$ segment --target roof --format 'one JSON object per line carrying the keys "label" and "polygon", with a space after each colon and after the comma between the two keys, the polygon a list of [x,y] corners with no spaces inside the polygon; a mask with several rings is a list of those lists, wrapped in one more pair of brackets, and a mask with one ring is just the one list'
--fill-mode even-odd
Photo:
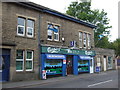
{"label": "roof", "polygon": [[35,4],[37,3],[29,2],[13,2],[24,6],[25,6],[29,8],[31,8],[37,10],[41,12],[48,13],[62,18],[65,19],[78,23],[86,26],[92,28],[96,28],[96,26],[88,22],[86,22],[82,20],[80,20],[76,18],[66,14],[64,14],[55,10],[45,7],[41,5]]}

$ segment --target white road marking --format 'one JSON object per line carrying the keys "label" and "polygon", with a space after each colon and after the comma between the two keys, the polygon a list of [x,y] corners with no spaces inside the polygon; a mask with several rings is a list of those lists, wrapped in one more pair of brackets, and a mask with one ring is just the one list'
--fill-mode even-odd
{"label": "white road marking", "polygon": [[112,80],[108,80],[108,81],[101,82],[90,85],[87,86],[89,87],[96,86],[97,85],[109,82],[113,81]]}

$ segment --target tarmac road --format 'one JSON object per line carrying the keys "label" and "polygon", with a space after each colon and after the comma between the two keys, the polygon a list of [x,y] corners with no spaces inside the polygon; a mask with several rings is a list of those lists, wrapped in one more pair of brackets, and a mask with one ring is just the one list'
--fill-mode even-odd
{"label": "tarmac road", "polygon": [[118,71],[116,70],[112,70],[110,71],[102,72],[98,74],[97,73],[93,74],[84,74],[86,75],[82,74],[77,76],[69,76],[62,80],[54,82],[48,83],[50,82],[46,83],[40,84],[28,86],[22,87],[20,88],[118,88]]}

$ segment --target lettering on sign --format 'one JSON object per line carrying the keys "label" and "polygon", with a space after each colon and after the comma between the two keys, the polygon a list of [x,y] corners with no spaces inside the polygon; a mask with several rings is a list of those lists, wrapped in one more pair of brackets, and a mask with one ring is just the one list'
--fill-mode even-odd
{"label": "lettering on sign", "polygon": [[85,54],[88,55],[92,55],[93,52],[91,51],[85,51]]}
{"label": "lettering on sign", "polygon": [[50,53],[56,53],[60,52],[60,48],[58,48],[48,47],[47,51]]}

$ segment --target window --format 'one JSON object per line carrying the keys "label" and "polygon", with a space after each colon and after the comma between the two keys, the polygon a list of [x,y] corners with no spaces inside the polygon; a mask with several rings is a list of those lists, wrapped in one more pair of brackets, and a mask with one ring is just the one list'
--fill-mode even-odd
{"label": "window", "polygon": [[27,20],[27,36],[29,37],[33,37],[34,35],[34,21],[32,20]]}
{"label": "window", "polygon": [[82,48],[83,46],[83,33],[81,32],[79,32],[79,47]]}
{"label": "window", "polygon": [[91,35],[89,34],[87,34],[88,44],[88,49],[92,48],[91,47]]}
{"label": "window", "polygon": [[[24,70],[28,71],[32,71],[33,69],[33,51],[26,51],[26,54],[25,52],[24,54],[25,51],[21,50],[17,50],[16,53],[16,71],[22,71]],[[26,56],[24,59],[25,54]],[[25,61],[25,65],[24,63]],[[24,67],[25,67],[25,68],[24,69]]]}
{"label": "window", "polygon": [[24,65],[24,51],[21,50],[17,50],[16,55],[16,71],[23,71]]}
{"label": "window", "polygon": [[85,33],[83,33],[83,45],[85,49],[86,47],[86,38],[87,34]]}
{"label": "window", "polygon": [[54,32],[54,41],[59,41],[59,28],[58,26],[54,26],[55,29],[58,30],[57,32]]}
{"label": "window", "polygon": [[26,54],[26,71],[32,71],[33,69],[33,51],[27,51]]}
{"label": "window", "polygon": [[48,29],[47,33],[48,35],[47,39],[53,41],[51,40],[58,41],[59,41],[59,26],[51,24],[48,24]]}
{"label": "window", "polygon": [[18,20],[17,31],[17,35],[24,36],[25,34],[25,19],[24,18],[20,18],[19,16]]}
{"label": "window", "polygon": [[50,30],[48,30],[48,40],[52,40],[52,31]]}
{"label": "window", "polygon": [[100,57],[97,57],[97,66],[101,66],[101,62]]}
{"label": "window", "polygon": [[108,69],[112,69],[112,57],[108,57]]}

